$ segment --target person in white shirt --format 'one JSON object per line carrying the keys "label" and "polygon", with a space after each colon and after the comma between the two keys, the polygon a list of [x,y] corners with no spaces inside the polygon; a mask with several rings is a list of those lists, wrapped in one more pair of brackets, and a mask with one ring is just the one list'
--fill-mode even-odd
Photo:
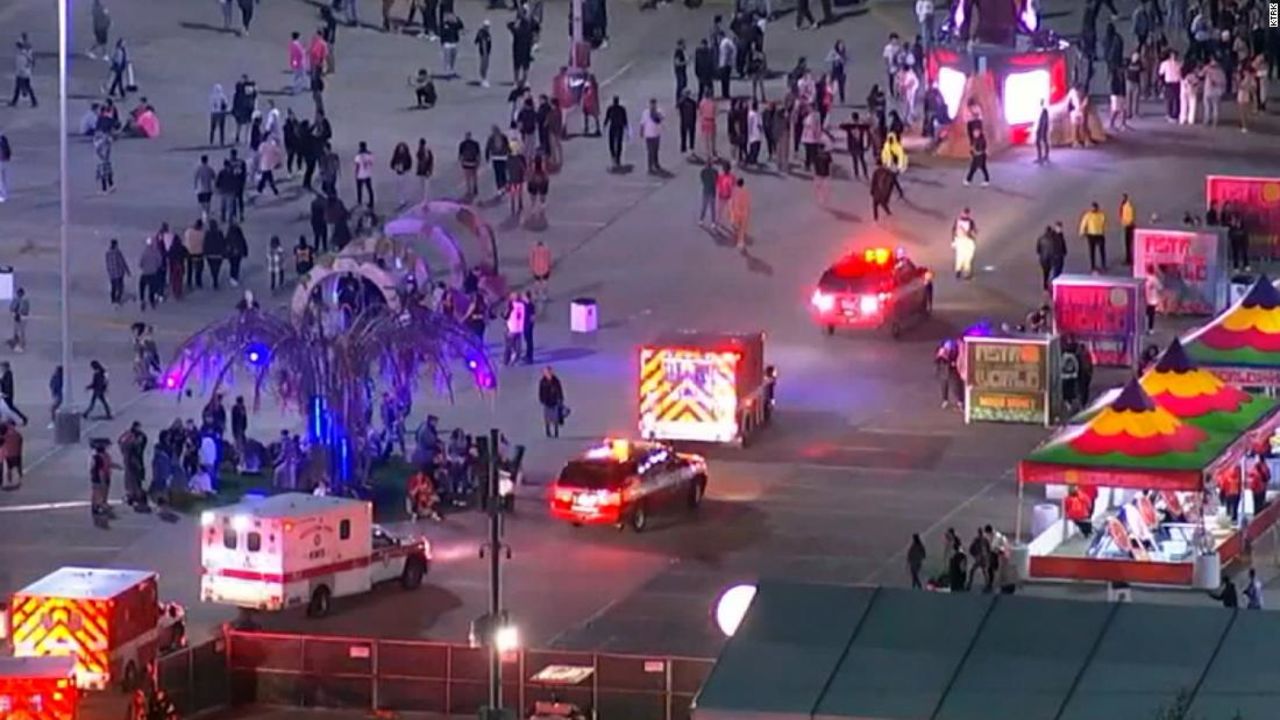
{"label": "person in white shirt", "polygon": [[887,83],[890,92],[895,98],[897,91],[896,84],[894,81],[898,63],[898,58],[902,51],[902,44],[897,33],[891,33],[882,53],[882,57],[885,64]]}
{"label": "person in white shirt", "polygon": [[374,194],[372,182],[374,159],[372,153],[368,150],[366,142],[361,141],[356,155],[353,162],[356,182],[357,204],[361,203],[366,192],[368,196],[367,207],[372,209],[374,205]]}
{"label": "person in white shirt", "polygon": [[522,357],[522,343],[525,327],[527,309],[523,300],[518,293],[512,293],[509,299],[506,317],[507,334],[504,350],[504,362],[507,366],[516,364]]}
{"label": "person in white shirt", "polygon": [[927,49],[932,46],[935,33],[934,16],[935,8],[933,0],[916,0],[915,7],[915,13],[918,20],[919,32],[923,40],[923,45]]}
{"label": "person in white shirt", "polygon": [[1204,104],[1204,124],[1216,126],[1218,124],[1221,99],[1226,89],[1226,75],[1222,68],[1215,59],[1211,58],[1203,70],[1203,83],[1202,88]]}
{"label": "person in white shirt", "polygon": [[1176,51],[1170,51],[1165,60],[1160,63],[1157,71],[1164,85],[1164,91],[1167,122],[1177,122],[1180,114],[1180,99],[1182,75],[1181,64]]}
{"label": "person in white shirt", "polygon": [[1197,120],[1202,76],[1199,69],[1192,69],[1184,73],[1180,86],[1179,119],[1179,124],[1196,124]]}
{"label": "person in white shirt", "polygon": [[898,100],[902,117],[907,126],[914,124],[916,115],[916,104],[920,82],[918,77],[912,68],[904,67],[898,71],[897,82]]}
{"label": "person in white shirt", "polygon": [[640,125],[641,134],[646,144],[648,163],[648,173],[653,174],[658,174],[662,172],[659,160],[660,139],[661,139],[663,115],[659,110],[656,99],[651,98],[647,109],[642,113]]}

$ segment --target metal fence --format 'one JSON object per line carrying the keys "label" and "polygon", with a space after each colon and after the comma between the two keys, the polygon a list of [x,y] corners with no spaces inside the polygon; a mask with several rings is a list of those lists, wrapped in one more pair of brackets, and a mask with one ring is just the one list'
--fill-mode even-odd
{"label": "metal fence", "polygon": [[231,703],[226,639],[219,637],[199,645],[188,647],[162,657],[158,662],[157,671],[159,684],[174,702],[183,717],[189,717],[196,713],[226,707]]}
{"label": "metal fence", "polygon": [[[474,717],[488,697],[488,658],[486,650],[444,643],[232,631],[226,638],[231,703],[428,713]],[[532,650],[510,653],[503,662],[503,701],[523,718],[537,701],[557,698],[573,703],[603,720],[688,720],[693,698],[714,663],[707,659]],[[571,687],[532,679],[550,665],[590,667],[590,677]]]}

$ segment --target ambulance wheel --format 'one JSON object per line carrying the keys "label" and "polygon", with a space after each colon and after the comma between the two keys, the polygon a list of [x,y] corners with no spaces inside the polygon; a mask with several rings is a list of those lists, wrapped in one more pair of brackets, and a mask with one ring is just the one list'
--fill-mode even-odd
{"label": "ambulance wheel", "polygon": [[401,584],[404,589],[411,590],[418,588],[422,583],[426,570],[424,560],[413,559],[407,562],[401,576]]}
{"label": "ambulance wheel", "polygon": [[325,586],[320,586],[313,591],[305,613],[310,617],[323,617],[327,615],[330,609],[331,601],[331,591]]}
{"label": "ambulance wheel", "polygon": [[634,532],[641,533],[648,527],[648,517],[647,510],[644,504],[640,503],[636,507],[631,514],[628,524]]}
{"label": "ambulance wheel", "polygon": [[827,336],[833,336],[835,331],[835,327],[832,323],[825,326],[825,331]]}
{"label": "ambulance wheel", "polygon": [[129,693],[140,687],[140,680],[138,666],[134,660],[129,660],[124,667],[121,683],[121,690],[125,693]]}

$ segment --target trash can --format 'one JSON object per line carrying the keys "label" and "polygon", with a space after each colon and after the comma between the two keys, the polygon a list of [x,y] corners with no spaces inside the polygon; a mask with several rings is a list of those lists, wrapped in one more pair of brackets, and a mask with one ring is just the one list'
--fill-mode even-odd
{"label": "trash can", "polygon": [[1221,584],[1221,560],[1215,551],[1198,555],[1194,558],[1192,585],[1194,589],[1207,590],[1217,589]]}
{"label": "trash can", "polygon": [[596,301],[592,298],[581,297],[573,300],[570,307],[571,313],[571,332],[578,333],[594,333],[598,327],[598,310]]}
{"label": "trash can", "polygon": [[67,445],[78,444],[80,440],[81,422],[81,415],[77,412],[70,410],[60,410],[55,417],[55,443],[59,445]]}
{"label": "trash can", "polygon": [[0,265],[0,301],[8,301],[13,299],[15,290],[14,270],[12,266]]}
{"label": "trash can", "polygon": [[1029,547],[1024,544],[1017,544],[1012,547],[1010,554],[1010,562],[1012,562],[1017,577],[1019,581],[1024,582],[1030,580],[1030,556]]}
{"label": "trash can", "polygon": [[1038,503],[1033,508],[1031,523],[1031,537],[1033,540],[1038,537],[1046,530],[1061,519],[1061,511],[1059,505],[1055,503]]}

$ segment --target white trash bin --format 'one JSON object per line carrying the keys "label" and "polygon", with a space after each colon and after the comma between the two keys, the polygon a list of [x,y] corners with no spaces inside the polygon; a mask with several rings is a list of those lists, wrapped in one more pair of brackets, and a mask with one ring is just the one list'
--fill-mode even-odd
{"label": "white trash bin", "polygon": [[1038,537],[1055,523],[1061,520],[1061,511],[1059,505],[1052,503],[1038,503],[1033,508],[1031,523],[1031,537],[1033,540]]}
{"label": "white trash bin", "polygon": [[1221,584],[1221,562],[1217,553],[1211,552],[1195,556],[1194,560],[1192,584],[1193,588],[1203,590],[1210,590],[1217,589]]}
{"label": "white trash bin", "polygon": [[13,299],[15,292],[15,274],[12,266],[0,265],[0,301],[9,301]]}
{"label": "white trash bin", "polygon": [[571,324],[571,332],[578,333],[594,333],[598,327],[598,307],[594,298],[577,298],[572,301],[570,306],[571,314],[570,320]]}

